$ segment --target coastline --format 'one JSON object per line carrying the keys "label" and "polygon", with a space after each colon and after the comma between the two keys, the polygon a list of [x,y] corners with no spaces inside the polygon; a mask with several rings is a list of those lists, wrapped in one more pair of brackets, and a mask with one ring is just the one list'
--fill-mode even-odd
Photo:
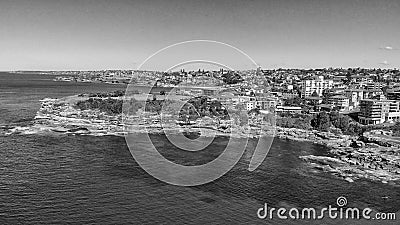
{"label": "coastline", "polygon": [[85,135],[100,136],[111,135],[124,137],[127,133],[127,126],[130,133],[162,134],[163,132],[174,133],[201,133],[201,135],[240,138],[256,138],[266,135],[276,138],[302,142],[309,142],[326,146],[329,150],[328,156],[305,155],[299,157],[313,169],[332,174],[351,183],[359,179],[367,179],[395,185],[400,185],[400,144],[381,138],[377,138],[370,133],[366,133],[361,137],[352,136],[314,130],[306,130],[294,128],[273,127],[267,131],[258,129],[231,128],[231,133],[210,127],[181,126],[169,124],[163,128],[160,124],[125,125],[121,115],[108,116],[97,110],[88,110],[80,111],[70,106],[75,102],[82,99],[75,96],[60,99],[53,99],[47,98],[42,100],[42,105],[31,125],[23,127],[14,127],[4,126],[5,135],[16,134],[50,134]]}
{"label": "coastline", "polygon": [[369,132],[364,133],[362,137],[357,137],[345,135],[336,135],[328,132],[308,131],[297,129],[285,129],[285,134],[280,137],[297,141],[308,141],[316,144],[320,144],[329,148],[329,156],[319,156],[309,155],[299,157],[310,165],[309,166],[315,169],[332,174],[349,182],[353,182],[359,179],[365,179],[383,182],[398,186],[400,185],[400,151],[399,144],[391,142],[390,140],[378,139]]}

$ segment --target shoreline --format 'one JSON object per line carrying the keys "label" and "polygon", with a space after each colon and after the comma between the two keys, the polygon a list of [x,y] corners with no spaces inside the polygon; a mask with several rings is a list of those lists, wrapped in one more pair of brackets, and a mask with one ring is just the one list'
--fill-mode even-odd
{"label": "shoreline", "polygon": [[[171,123],[164,127],[157,123],[129,125],[129,133],[161,134],[165,132],[172,133],[200,133],[212,137],[255,138],[266,135],[275,138],[303,142],[310,142],[328,147],[328,156],[303,155],[299,157],[312,168],[324,172],[332,174],[337,177],[350,182],[363,178],[390,184],[398,185],[400,180],[400,144],[383,138],[378,139],[369,132],[360,137],[313,130],[306,130],[294,128],[272,127],[274,129],[264,130],[257,128],[232,126],[227,132],[212,126],[205,127],[187,126],[181,126]],[[75,101],[83,99],[72,96],[61,99],[41,99],[42,105],[31,124],[24,127],[16,127],[2,126],[5,135],[18,134],[57,134],[103,136],[119,136],[123,137],[127,134],[126,129],[128,125],[124,124],[121,115],[109,116],[97,110],[87,110],[81,111],[72,107]]]}
{"label": "shoreline", "polygon": [[[308,141],[316,144],[320,144],[329,148],[329,156],[318,156],[312,155],[300,156],[301,159],[308,163],[310,167],[325,172],[330,173],[349,182],[364,178],[370,180],[379,181],[383,183],[388,183],[393,185],[400,186],[400,148],[399,144],[383,139],[378,140],[369,132],[364,133],[362,137],[357,137],[345,135],[337,135],[327,132],[308,131],[295,129],[295,135],[281,136],[287,139],[298,141]],[[301,137],[301,133],[309,135]],[[292,130],[286,130],[290,133]]]}
{"label": "shoreline", "polygon": [[[345,135],[337,135],[327,132],[323,132],[304,130],[293,128],[288,128],[276,127],[276,131],[273,138],[301,142],[307,142],[322,145],[328,148],[329,156],[304,155],[299,157],[312,169],[326,173],[330,173],[336,177],[351,183],[359,179],[367,179],[393,185],[400,186],[400,150],[398,146],[394,147],[382,146],[372,142],[371,143],[359,141],[357,137]],[[118,129],[116,125],[112,126],[114,130],[112,131],[104,129],[89,129],[90,123],[83,123],[79,126],[75,124],[68,128],[63,127],[58,124],[40,124],[46,121],[42,119],[35,119],[34,125],[26,127],[14,127],[5,135],[16,134],[28,135],[31,134],[48,134],[96,136],[114,136],[125,137],[126,133]],[[214,135],[210,135],[209,129],[190,127],[178,128],[168,128],[164,129],[159,126],[154,126],[150,127],[136,127],[133,133],[164,134],[165,131],[171,133],[179,133],[183,132],[194,133],[200,132],[208,136],[213,137]],[[216,131],[215,137],[250,138],[259,138],[259,136],[252,134],[233,134]]]}

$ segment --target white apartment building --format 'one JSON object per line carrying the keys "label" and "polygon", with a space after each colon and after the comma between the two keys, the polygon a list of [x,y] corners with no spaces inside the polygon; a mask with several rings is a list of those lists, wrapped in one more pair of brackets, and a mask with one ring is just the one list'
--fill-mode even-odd
{"label": "white apartment building", "polygon": [[240,103],[244,103],[246,107],[247,111],[249,111],[253,109],[268,110],[266,109],[275,108],[278,104],[279,106],[279,99],[275,97],[264,97],[266,98],[261,97],[257,99],[257,98],[246,96],[240,96],[240,97],[238,100],[240,101],[235,104]]}
{"label": "white apartment building", "polygon": [[333,86],[333,80],[325,80],[323,76],[318,76],[318,77],[314,79],[304,80],[302,82],[302,88],[301,95],[304,99],[304,97],[308,97],[312,95],[315,91],[319,96],[322,96],[323,91],[326,89],[331,89]]}
{"label": "white apartment building", "polygon": [[332,105],[334,109],[338,109],[340,111],[348,110],[349,108],[349,98],[343,95],[337,95],[329,98],[328,102]]}

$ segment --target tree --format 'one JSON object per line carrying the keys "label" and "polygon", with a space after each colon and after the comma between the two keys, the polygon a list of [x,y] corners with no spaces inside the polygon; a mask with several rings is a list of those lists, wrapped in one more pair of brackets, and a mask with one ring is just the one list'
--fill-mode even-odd
{"label": "tree", "polygon": [[248,124],[248,116],[246,112],[242,111],[239,113],[239,124],[240,126],[244,126]]}
{"label": "tree", "polygon": [[349,125],[351,122],[351,120],[349,116],[339,114],[338,112],[331,112],[329,116],[330,116],[330,120],[331,122],[335,127],[340,129],[343,133],[347,133],[348,131]]}
{"label": "tree", "polygon": [[76,107],[80,109],[81,110],[93,109],[97,109],[111,115],[120,114],[122,113],[122,108],[123,102],[122,100],[109,98],[105,99],[97,98],[89,98],[88,100],[80,101],[76,103]]}
{"label": "tree", "polygon": [[295,98],[290,98],[285,100],[284,103],[285,106],[301,106],[303,103],[303,99],[302,99],[299,97],[293,97]]}
{"label": "tree", "polygon": [[246,110],[246,106],[244,104],[240,103],[238,103],[235,107],[236,110],[242,111]]}
{"label": "tree", "polygon": [[222,75],[223,81],[224,83],[229,84],[234,84],[239,83],[243,81],[243,78],[238,74],[231,71],[227,71],[229,72]]}
{"label": "tree", "polygon": [[130,99],[127,105],[128,109],[127,107],[128,113],[130,115],[137,115],[135,114],[139,111],[138,110],[143,108],[143,103],[136,100],[137,99],[131,98],[133,99]]}
{"label": "tree", "polygon": [[312,97],[319,97],[319,94],[315,91],[314,91],[311,96]]}
{"label": "tree", "polygon": [[340,116],[341,115],[337,112],[330,112],[329,114],[330,120],[333,124],[335,127],[335,121],[338,121]]}
{"label": "tree", "polygon": [[276,123],[276,115],[273,113],[268,113],[263,116],[263,121],[270,125],[275,125]]}
{"label": "tree", "polygon": [[365,131],[366,129],[358,124],[359,123],[350,123],[347,131],[346,134],[353,135],[362,135]]}
{"label": "tree", "polygon": [[394,136],[400,136],[400,122],[396,122],[396,124],[389,128],[392,130]]}
{"label": "tree", "polygon": [[317,115],[314,119],[311,120],[311,125],[316,129],[322,131],[328,131],[331,125],[330,119],[328,114],[326,112],[322,112],[318,114]]}
{"label": "tree", "polygon": [[331,90],[325,89],[322,94],[322,101],[325,105],[326,104],[329,102],[329,98],[333,96],[333,94],[329,91]]}
{"label": "tree", "polygon": [[259,115],[260,114],[260,110],[258,108],[254,108],[249,111],[248,112],[249,115]]}

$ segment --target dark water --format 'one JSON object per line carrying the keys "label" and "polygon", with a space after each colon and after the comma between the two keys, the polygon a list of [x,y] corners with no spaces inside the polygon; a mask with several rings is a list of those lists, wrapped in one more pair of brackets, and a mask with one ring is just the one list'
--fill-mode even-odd
{"label": "dark water", "polygon": [[[131,156],[123,138],[110,136],[100,137],[56,135],[22,135],[0,136],[0,224],[60,224],[64,223],[89,224],[272,224],[376,224],[371,221],[345,221],[341,220],[305,221],[259,220],[256,215],[257,210],[265,203],[276,206],[297,207],[324,207],[330,205],[335,205],[337,196],[346,196],[350,206],[370,207],[380,211],[397,212],[400,208],[400,188],[384,184],[362,180],[350,183],[308,168],[297,156],[310,154],[323,155],[327,153],[324,147],[307,143],[282,140],[275,140],[266,160],[257,170],[250,173],[247,169],[251,154],[249,149],[235,167],[228,173],[212,183],[195,187],[179,187],[166,184],[155,179],[142,170]],[[52,77],[41,75],[21,75],[0,73],[0,124],[24,125],[29,124],[39,107],[38,100],[47,97],[59,97],[86,92],[108,91],[124,87],[115,85],[66,83],[51,81]],[[168,145],[165,136],[153,134],[152,139],[157,146],[165,146],[159,150],[172,158],[182,156],[175,154],[173,145]],[[216,148],[215,152],[208,151],[200,152],[198,160],[214,158],[220,151]],[[228,139],[219,137],[215,143],[222,146]]]}

